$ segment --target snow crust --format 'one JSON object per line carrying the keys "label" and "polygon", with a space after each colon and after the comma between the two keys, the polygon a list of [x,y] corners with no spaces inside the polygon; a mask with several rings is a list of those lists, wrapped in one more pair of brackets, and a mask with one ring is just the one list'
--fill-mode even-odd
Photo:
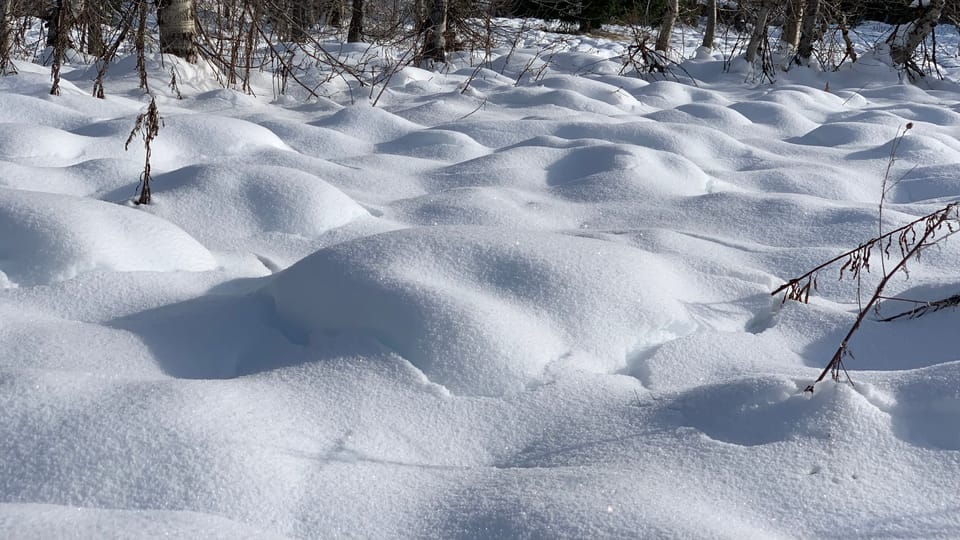
{"label": "snow crust", "polygon": [[[145,154],[138,140],[122,150],[134,120],[146,107],[131,58],[123,59],[109,73],[106,100],[92,99],[89,72],[77,64],[65,67],[63,95],[50,97],[47,67],[21,62],[17,74],[0,80],[0,536],[15,538],[330,538],[796,538],[958,537],[957,482],[960,477],[960,361],[955,346],[956,310],[889,324],[868,318],[851,343],[847,367],[857,385],[822,383],[812,395],[802,391],[820,372],[856,315],[855,283],[824,274],[809,306],[769,296],[778,284],[863,241],[958,198],[960,99],[956,60],[942,59],[947,80],[910,85],[869,55],[837,72],[795,69],[767,85],[744,80],[744,71],[724,72],[722,55],[699,51],[683,67],[698,80],[647,80],[620,74],[624,43],[577,35],[546,57],[536,48],[556,35],[530,29],[513,52],[499,48],[483,67],[462,52],[440,71],[409,67],[392,76],[375,108],[354,81],[330,80],[320,97],[272,96],[269,76],[256,80],[256,97],[218,88],[210,68],[152,57],[148,66],[164,123],[153,149],[154,205],[131,205]],[[927,301],[955,294],[960,247],[952,238],[917,261],[889,292]],[[893,139],[908,121],[914,126],[899,145],[881,223],[877,206]],[[171,65],[179,71],[181,100],[167,91]],[[350,61],[370,49],[352,45],[337,49]],[[937,43],[957,43],[946,29]]]}

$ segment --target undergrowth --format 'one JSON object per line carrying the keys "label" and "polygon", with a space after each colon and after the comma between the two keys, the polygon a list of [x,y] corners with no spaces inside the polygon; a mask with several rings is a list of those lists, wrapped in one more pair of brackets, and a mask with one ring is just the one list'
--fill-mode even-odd
{"label": "undergrowth", "polygon": [[[783,293],[783,302],[792,301],[808,304],[812,290],[816,292],[821,272],[838,267],[840,280],[853,279],[857,285],[858,314],[818,378],[804,389],[809,392],[829,374],[834,381],[839,381],[843,375],[852,384],[843,362],[852,354],[848,344],[871,312],[876,313],[879,321],[889,322],[905,318],[915,318],[960,304],[960,293],[940,300],[925,302],[885,295],[885,290],[895,276],[902,274],[908,277],[908,264],[919,260],[927,249],[939,244],[960,230],[960,202],[952,202],[935,211],[919,217],[900,227],[883,233],[882,219],[884,198],[891,186],[890,177],[896,157],[896,150],[913,125],[909,122],[893,139],[887,168],[882,183],[882,194],[879,208],[880,234],[843,253],[824,262],[803,274],[790,279],[770,294],[775,295]],[[879,302],[889,300],[913,303],[915,307],[897,315],[879,318]],[[880,278],[868,298],[863,293],[863,271],[870,272],[875,258],[880,262]],[[894,262],[889,267],[887,261]]]}

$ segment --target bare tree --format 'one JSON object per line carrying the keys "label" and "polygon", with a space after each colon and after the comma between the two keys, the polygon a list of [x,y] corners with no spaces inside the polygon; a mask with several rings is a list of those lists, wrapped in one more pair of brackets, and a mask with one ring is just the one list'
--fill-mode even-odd
{"label": "bare tree", "polygon": [[430,59],[439,62],[444,62],[446,58],[446,45],[447,19],[449,5],[448,0],[433,0],[433,3],[428,22],[425,35],[425,42],[423,55],[425,59]]}
{"label": "bare tree", "polygon": [[804,4],[803,0],[786,0],[786,12],[784,22],[781,33],[780,41],[784,49],[790,51],[795,50],[799,43],[801,23],[804,8]]}
{"label": "bare tree", "polygon": [[913,56],[920,43],[924,41],[936,25],[946,4],[946,0],[931,0],[928,6],[924,9],[916,20],[909,24],[905,32],[898,36],[895,32],[891,39],[890,48],[890,55],[894,63],[905,68],[914,73],[920,73],[913,62]]}
{"label": "bare tree", "polygon": [[671,39],[672,30],[675,24],[679,11],[679,0],[666,0],[666,10],[663,16],[655,45],[655,50],[663,52],[668,52]]}
{"label": "bare tree", "polygon": [[775,0],[761,0],[756,19],[755,25],[746,49],[745,56],[746,61],[751,64],[755,62],[760,47],[767,38],[768,22],[772,10],[775,5]]}
{"label": "bare tree", "polygon": [[419,36],[424,32],[427,19],[425,0],[413,0],[413,12],[414,32]]}
{"label": "bare tree", "polygon": [[12,0],[0,0],[0,74],[5,74],[9,63],[13,48],[13,35],[11,27],[12,11]]}
{"label": "bare tree", "polygon": [[363,30],[364,0],[353,0],[352,3],[351,14],[351,18],[348,30],[347,42],[362,42]]}
{"label": "bare tree", "polygon": [[324,15],[326,24],[335,28],[340,28],[344,17],[345,7],[344,0],[329,0],[325,1],[321,0],[318,4],[318,8]]}
{"label": "bare tree", "polygon": [[69,47],[69,30],[72,26],[73,0],[54,0],[42,16],[47,20],[47,32],[46,45],[52,47],[57,47],[61,42],[61,37],[65,37],[64,48]]}
{"label": "bare tree", "polygon": [[160,42],[161,52],[178,56],[191,63],[196,63],[198,56],[196,44],[196,24],[193,0],[157,0],[157,14],[160,36]]}
{"label": "bare tree", "polygon": [[99,57],[103,55],[105,51],[105,46],[103,37],[102,28],[105,12],[110,7],[104,2],[97,2],[93,0],[85,0],[83,3],[80,17],[83,24],[86,35],[86,49],[89,54]]}
{"label": "bare tree", "polygon": [[706,22],[702,43],[702,47],[713,49],[715,38],[717,19],[717,0],[708,0],[706,6],[707,21]]}
{"label": "bare tree", "polygon": [[290,39],[295,42],[305,42],[308,38],[309,29],[317,22],[317,16],[314,3],[298,0],[294,0],[288,5],[290,32],[289,31]]}
{"label": "bare tree", "polygon": [[802,17],[801,32],[796,60],[798,64],[808,65],[812,56],[814,42],[819,39],[817,26],[821,4],[821,0],[807,0],[806,8]]}

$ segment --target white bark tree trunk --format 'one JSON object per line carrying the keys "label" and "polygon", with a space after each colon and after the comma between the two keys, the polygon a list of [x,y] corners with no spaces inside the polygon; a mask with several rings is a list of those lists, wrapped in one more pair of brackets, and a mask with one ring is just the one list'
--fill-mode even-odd
{"label": "white bark tree trunk", "polygon": [[773,6],[773,0],[763,0],[757,14],[757,19],[749,42],[746,49],[745,58],[748,63],[752,64],[754,63],[761,44],[767,38],[767,29],[768,19]]}
{"label": "white bark tree trunk", "polygon": [[786,5],[786,13],[785,22],[782,29],[780,40],[783,47],[788,50],[794,50],[798,45],[800,34],[801,21],[804,9],[803,0],[787,0]]}
{"label": "white bark tree trunk", "polygon": [[913,22],[909,25],[905,33],[893,42],[890,47],[890,54],[894,63],[900,66],[907,66],[912,60],[913,55],[917,48],[932,31],[936,25],[946,4],[946,0],[931,0],[925,11]]}
{"label": "white bark tree trunk", "polygon": [[655,46],[655,51],[668,52],[670,45],[672,30],[675,24],[677,16],[679,12],[679,0],[667,0],[666,5],[667,9],[662,19]]}
{"label": "white bark tree trunk", "polygon": [[196,26],[194,14],[194,0],[157,0],[158,20],[161,52],[178,56],[191,63],[196,63],[198,56],[196,44]]}

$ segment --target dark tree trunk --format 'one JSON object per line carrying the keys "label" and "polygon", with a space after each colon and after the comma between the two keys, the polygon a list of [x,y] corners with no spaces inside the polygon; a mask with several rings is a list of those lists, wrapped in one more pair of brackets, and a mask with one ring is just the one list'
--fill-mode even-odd
{"label": "dark tree trunk", "polygon": [[364,0],[352,0],[351,18],[348,31],[348,36],[347,41],[352,43],[362,41],[363,31]]}
{"label": "dark tree trunk", "polygon": [[813,49],[813,43],[819,39],[817,29],[821,0],[807,0],[806,8],[802,18],[801,31],[801,35],[798,47],[797,62],[805,65],[809,64]]}
{"label": "dark tree trunk", "polygon": [[713,49],[715,38],[717,19],[717,0],[708,0],[706,8],[707,15],[707,19],[702,43],[702,47]]}
{"label": "dark tree trunk", "polygon": [[104,44],[102,32],[103,16],[103,10],[102,6],[98,6],[93,0],[86,0],[83,12],[83,19],[86,24],[86,49],[89,54],[99,57],[104,54]]}
{"label": "dark tree trunk", "polygon": [[5,71],[10,60],[13,44],[13,35],[11,29],[11,9],[12,5],[11,0],[0,0],[0,75]]}
{"label": "dark tree trunk", "polygon": [[426,31],[424,51],[424,58],[440,62],[446,61],[446,35],[448,2],[447,0],[434,0],[430,14]]}

